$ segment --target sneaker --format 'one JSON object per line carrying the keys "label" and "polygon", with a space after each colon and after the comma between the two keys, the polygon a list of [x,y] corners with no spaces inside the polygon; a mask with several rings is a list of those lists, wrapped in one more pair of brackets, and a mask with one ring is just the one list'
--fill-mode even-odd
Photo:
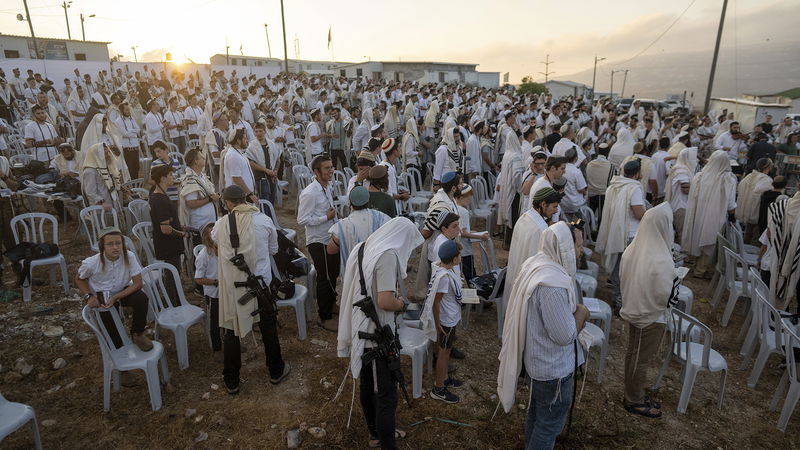
{"label": "sneaker", "polygon": [[446,387],[434,387],[431,392],[430,396],[435,399],[440,400],[446,403],[450,404],[454,404],[460,402],[460,398],[456,395],[448,391]]}
{"label": "sneaker", "polygon": [[463,359],[465,358],[465,354],[457,348],[453,347],[450,353],[450,357],[454,359]]}
{"label": "sneaker", "polygon": [[444,385],[446,387],[453,387],[457,388],[462,386],[463,382],[460,380],[450,377],[449,377],[445,380]]}
{"label": "sneaker", "polygon": [[228,393],[231,395],[236,395],[238,394],[240,390],[240,386],[238,383],[234,386],[229,386],[226,382],[225,385]]}
{"label": "sneaker", "polygon": [[287,378],[291,370],[291,367],[289,363],[285,363],[284,369],[282,374],[277,378],[270,378],[270,383],[274,385],[278,385],[279,384]]}
{"label": "sneaker", "polygon": [[133,333],[133,339],[134,343],[143,351],[150,351],[153,347],[152,341],[146,336],[142,333]]}

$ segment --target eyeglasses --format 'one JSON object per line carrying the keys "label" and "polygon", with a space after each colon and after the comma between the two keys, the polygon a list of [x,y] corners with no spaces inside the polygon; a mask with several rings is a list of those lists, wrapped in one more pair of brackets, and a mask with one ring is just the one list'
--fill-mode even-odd
{"label": "eyeglasses", "polygon": [[114,242],[108,242],[104,243],[104,247],[120,247],[124,244],[123,243],[122,241],[118,241]]}

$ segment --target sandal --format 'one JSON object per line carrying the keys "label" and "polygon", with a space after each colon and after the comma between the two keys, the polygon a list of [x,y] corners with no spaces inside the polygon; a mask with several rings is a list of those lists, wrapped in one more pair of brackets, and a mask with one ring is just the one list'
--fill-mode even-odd
{"label": "sandal", "polygon": [[[370,438],[368,446],[371,448],[379,448],[381,445],[380,440],[371,436],[370,437]],[[402,430],[398,429],[395,429],[395,439],[397,440],[402,439],[406,437],[406,432]]]}
{"label": "sandal", "polygon": [[[626,411],[632,414],[637,414],[645,417],[652,418],[660,418],[662,414],[661,410],[652,404],[647,399],[642,403],[637,404],[623,405]],[[653,410],[658,410],[658,412],[653,412]]]}
{"label": "sandal", "polygon": [[645,402],[649,403],[651,407],[657,409],[661,410],[661,402],[657,400],[654,399],[648,395],[645,395]]}

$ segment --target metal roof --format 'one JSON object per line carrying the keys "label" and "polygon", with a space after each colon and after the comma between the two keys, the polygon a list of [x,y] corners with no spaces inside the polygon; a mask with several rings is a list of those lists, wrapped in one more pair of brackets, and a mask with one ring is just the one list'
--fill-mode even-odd
{"label": "metal roof", "polygon": [[[96,44],[110,44],[110,42],[102,41],[95,41],[70,39],[60,38],[54,38],[38,36],[35,38],[38,40],[49,40],[71,42],[83,43]],[[0,38],[4,37],[8,37],[26,39],[31,39],[31,36],[16,35],[0,33]]]}

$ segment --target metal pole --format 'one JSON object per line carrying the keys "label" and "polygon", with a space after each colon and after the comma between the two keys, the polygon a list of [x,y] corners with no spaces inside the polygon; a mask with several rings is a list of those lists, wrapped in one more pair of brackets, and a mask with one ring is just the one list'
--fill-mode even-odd
{"label": "metal pole", "polygon": [[26,18],[29,24],[29,26],[34,47],[35,55],[35,59],[39,59],[38,46],[31,20],[29,11],[27,3],[27,0],[23,0],[25,11]]}
{"label": "metal pole", "polygon": [[715,74],[721,40],[728,1],[727,0],[723,0],[723,4],[721,14],[712,61],[704,106],[704,114],[708,113],[710,104],[711,96]]}
{"label": "metal pole", "polygon": [[67,1],[63,1],[61,6],[64,10],[66,23],[68,34],[68,39],[72,40],[71,39],[71,34],[69,21],[68,17],[67,10],[70,6]]}
{"label": "metal pole", "polygon": [[136,52],[136,46],[132,47],[131,48],[134,54],[135,62],[139,63],[138,62],[138,60]]}
{"label": "metal pole", "polygon": [[268,25],[266,24],[264,24],[266,36],[268,47],[268,53],[270,59],[271,57],[271,48],[268,31]]}
{"label": "metal pole", "polygon": [[611,77],[610,96],[613,101],[613,89],[614,75],[615,71],[613,69],[611,72]]}
{"label": "metal pole", "polygon": [[281,8],[282,30],[283,36],[284,58],[284,68],[286,73],[290,72],[289,71],[288,66],[288,55],[286,39],[285,14],[284,16],[284,4],[283,0],[281,0]]}
{"label": "metal pole", "polygon": [[597,55],[595,55],[594,62],[593,76],[592,87],[592,94],[591,98],[592,102],[594,100],[595,92],[596,73],[596,69],[598,61],[602,61],[606,59],[607,58],[597,58]]}
{"label": "metal pole", "polygon": [[80,17],[81,26],[82,36],[82,40],[85,41],[85,33],[84,24],[85,18],[84,20],[84,16],[81,12]]}
{"label": "metal pole", "polygon": [[624,97],[625,88],[627,77],[627,75],[629,70],[627,69],[625,70],[624,71],[624,76],[622,88],[621,93],[621,97],[625,98]]}

